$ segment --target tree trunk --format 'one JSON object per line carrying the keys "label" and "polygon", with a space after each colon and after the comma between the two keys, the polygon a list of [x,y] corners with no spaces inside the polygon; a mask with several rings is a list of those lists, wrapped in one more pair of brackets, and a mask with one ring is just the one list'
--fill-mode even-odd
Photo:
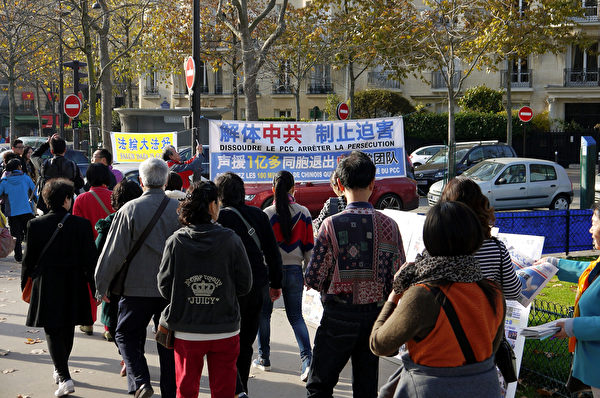
{"label": "tree trunk", "polygon": [[506,101],[507,123],[507,132],[506,141],[507,145],[512,146],[512,107],[511,90],[512,86],[511,81],[511,73],[509,69],[507,69],[506,76]]}
{"label": "tree trunk", "polygon": [[100,67],[103,71],[100,82],[101,92],[101,117],[102,143],[104,147],[111,148],[110,141],[111,141],[110,132],[112,129],[112,108],[113,98],[112,91],[111,68],[106,66],[110,61],[110,56],[108,46],[108,37],[102,33],[99,40],[99,55]]}
{"label": "tree trunk", "polygon": [[448,98],[448,153],[447,157],[448,163],[448,172],[445,181],[449,181],[456,176],[456,155],[455,151],[456,147],[455,142],[455,134],[454,111],[455,94],[454,91],[454,65],[451,61],[448,70],[447,86]]}
{"label": "tree trunk", "polygon": [[249,43],[245,45],[245,39],[242,43],[242,47],[244,75],[244,81],[243,85],[244,89],[246,112],[246,121],[258,121],[257,91],[257,79],[256,60],[254,57],[254,52],[251,48],[251,44]]}
{"label": "tree trunk", "polygon": [[38,121],[38,136],[42,136],[43,126],[41,111],[41,105],[39,91],[39,85],[37,81],[35,84],[36,110]]}
{"label": "tree trunk", "polygon": [[[300,83],[299,81],[294,89],[295,104],[296,110],[296,121],[300,121],[300,111],[301,113],[300,104]],[[314,118],[317,119],[317,115],[315,113]]]}
{"label": "tree trunk", "polygon": [[11,143],[16,137],[16,126],[15,115],[17,106],[15,98],[15,83],[14,72],[11,67],[11,69],[9,72],[9,85],[8,89],[9,103],[9,134],[8,138]]}
{"label": "tree trunk", "polygon": [[[96,70],[92,43],[91,38],[91,27],[89,21],[89,15],[87,12],[87,3],[82,9],[82,21],[81,25],[83,34],[84,50],[87,66],[89,94],[88,102],[89,114],[88,119],[89,127],[89,150],[93,151],[94,141],[94,136],[98,128],[96,113],[95,114],[97,100],[96,95]],[[92,152],[89,153],[90,156]]]}
{"label": "tree trunk", "polygon": [[354,101],[355,88],[356,82],[356,78],[354,74],[353,62],[351,58],[348,63],[349,87],[349,93],[348,97],[350,101],[349,112],[348,119],[353,119],[355,106]]}

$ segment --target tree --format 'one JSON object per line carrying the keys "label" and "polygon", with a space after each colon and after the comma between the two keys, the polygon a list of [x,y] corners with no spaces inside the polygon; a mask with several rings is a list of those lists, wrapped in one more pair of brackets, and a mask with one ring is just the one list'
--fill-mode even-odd
{"label": "tree", "polygon": [[499,113],[502,109],[502,99],[503,95],[502,91],[491,89],[484,85],[472,87],[466,90],[464,95],[457,101],[458,105],[467,110],[488,113]]}
{"label": "tree", "polygon": [[414,112],[415,108],[411,105],[409,101],[397,92],[386,90],[374,89],[376,90],[366,90],[356,93],[355,97],[355,106],[356,118],[373,118],[403,115]]}
{"label": "tree", "polygon": [[261,12],[255,15],[249,13],[248,0],[228,0],[237,11],[236,20],[232,20],[225,12],[226,0],[219,0],[217,10],[217,18],[227,26],[240,42],[242,57],[244,77],[243,84],[246,104],[246,119],[252,121],[258,120],[258,110],[256,98],[257,94],[257,76],[266,59],[267,53],[285,30],[285,17],[288,0],[283,0],[278,11],[274,29],[265,41],[261,43],[257,40],[257,28],[262,23],[268,23],[268,15],[275,9],[276,0],[268,0]]}

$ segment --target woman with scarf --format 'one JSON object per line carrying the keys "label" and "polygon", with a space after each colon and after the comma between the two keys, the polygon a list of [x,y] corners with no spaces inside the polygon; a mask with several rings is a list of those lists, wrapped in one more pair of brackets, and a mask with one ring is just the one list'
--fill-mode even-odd
{"label": "woman with scarf", "polygon": [[[591,387],[594,398],[600,398],[600,374],[596,367],[600,353],[600,308],[598,304],[600,300],[600,278],[596,278],[600,272],[600,257],[592,262],[586,262],[546,257],[537,262],[549,262],[559,268],[557,275],[559,280],[579,284],[575,299],[575,306],[573,318],[558,320],[555,325],[562,328],[553,337],[558,338],[569,338],[569,351],[574,353],[571,378],[577,379]],[[595,204],[593,208],[592,223],[590,231],[595,249],[600,249],[600,204]]]}
{"label": "woman with scarf", "polygon": [[472,255],[482,245],[483,237],[481,225],[474,212],[460,202],[442,202],[429,209],[423,228],[423,240],[427,250],[412,263],[405,264],[397,273],[394,282],[394,287],[373,328],[370,340],[371,349],[375,354],[384,356],[395,355],[404,343],[409,351],[402,356],[403,364],[379,395],[389,397],[435,397],[439,396],[472,397],[500,397],[500,390],[493,355],[502,339],[505,309],[503,296],[498,285],[483,278],[478,262]]}

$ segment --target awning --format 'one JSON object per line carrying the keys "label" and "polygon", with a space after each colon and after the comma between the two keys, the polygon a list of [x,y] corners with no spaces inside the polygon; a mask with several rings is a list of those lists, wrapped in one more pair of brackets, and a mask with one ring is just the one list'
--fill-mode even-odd
{"label": "awning", "polygon": [[35,123],[36,124],[38,123],[38,119],[37,116],[29,115],[16,115],[15,117],[15,121],[18,122],[22,123],[31,124]]}
{"label": "awning", "polygon": [[34,99],[34,93],[32,92],[22,92],[22,100],[27,101],[33,101]]}

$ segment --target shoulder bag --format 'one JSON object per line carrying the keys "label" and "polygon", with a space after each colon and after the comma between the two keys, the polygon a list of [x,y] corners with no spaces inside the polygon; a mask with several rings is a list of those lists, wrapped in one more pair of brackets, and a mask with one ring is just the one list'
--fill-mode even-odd
{"label": "shoulder bag", "polygon": [[238,215],[245,225],[251,238],[252,238],[260,251],[262,252],[262,249],[259,237],[257,235],[255,230],[247,221],[238,210],[233,207],[226,207],[225,209],[231,210],[232,211],[236,214]]}
{"label": "shoulder bag", "polygon": [[[504,334],[495,355],[495,362],[503,377],[507,384],[509,383],[516,382],[518,379],[517,375],[516,356],[510,343]],[[502,264],[500,268],[501,286],[501,291],[503,288],[504,279],[503,281],[504,270]],[[497,239],[493,238],[495,242],[501,255],[501,249]]]}
{"label": "shoulder bag", "polygon": [[8,228],[6,218],[0,210],[0,258],[5,258],[14,250],[16,241],[14,237],[12,237]]}
{"label": "shoulder bag", "polygon": [[174,331],[163,326],[159,324],[156,332],[155,337],[156,341],[164,347],[168,349],[174,349],[174,344],[175,338]]}
{"label": "shoulder bag", "polygon": [[39,262],[43,257],[57,235],[62,228],[66,220],[70,214],[67,212],[58,224],[53,234],[46,244],[43,248],[38,258],[38,264],[35,269],[36,275],[28,277],[24,288],[22,292],[22,298],[24,302],[30,303],[31,297],[33,278],[34,278],[41,274],[41,269],[39,269]]}
{"label": "shoulder bag", "polygon": [[104,211],[106,212],[107,216],[111,214],[111,213],[99,196],[93,190],[92,192],[91,187],[89,191],[99,204]]}
{"label": "shoulder bag", "polygon": [[109,285],[109,293],[117,296],[121,296],[124,290],[124,286],[130,264],[158,220],[159,219],[170,200],[166,195],[160,204],[154,215],[126,257],[124,264]]}

